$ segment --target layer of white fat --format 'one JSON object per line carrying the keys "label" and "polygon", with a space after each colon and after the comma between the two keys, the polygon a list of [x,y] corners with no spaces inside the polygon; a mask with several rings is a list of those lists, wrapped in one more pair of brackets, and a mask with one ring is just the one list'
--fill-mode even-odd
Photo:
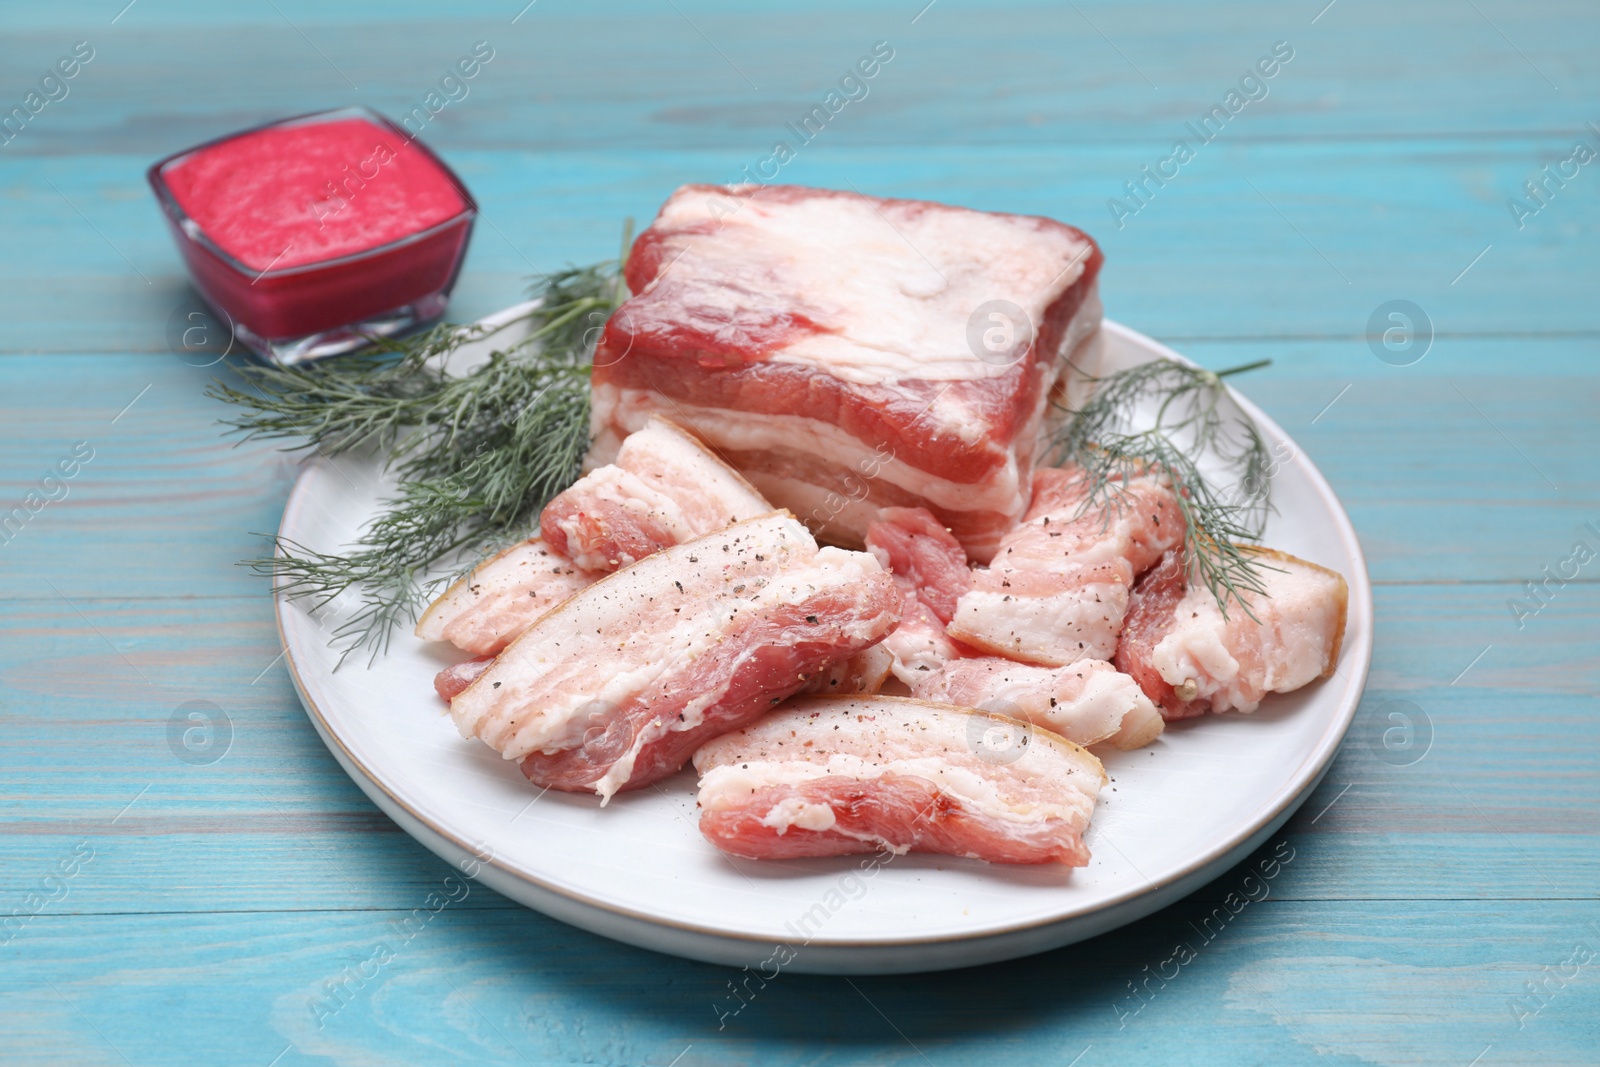
{"label": "layer of white fat", "polygon": [[[743,613],[804,604],[820,596],[848,593],[883,573],[875,560],[867,554],[830,547],[821,548],[809,566],[782,572],[771,578],[738,610]],[[730,671],[722,676],[717,687],[697,695],[680,710],[678,718],[666,724],[656,722],[637,734],[627,749],[595,783],[595,791],[606,800],[631,779],[638,756],[648,744],[667,734],[697,728],[703,722],[705,712],[723,699],[733,677],[745,660],[758,649],[747,649]],[[668,651],[669,667],[672,660],[691,659],[715,645],[734,620],[726,611],[717,617],[721,625],[706,641],[696,632],[679,652]],[[874,620],[862,617],[842,629],[843,636],[852,643],[866,643],[882,630]]]}
{"label": "layer of white fat", "polygon": [[[832,776],[868,783],[888,774],[921,778],[961,802],[966,810],[1002,823],[1029,824],[1061,818],[1080,831],[1089,823],[1103,778],[1103,768],[1092,756],[1034,736],[1013,760],[1012,749],[990,763],[979,756],[988,733],[1007,724],[965,709],[881,697],[858,700],[800,699],[749,728],[713,740],[697,752],[693,760],[700,773],[699,805],[708,812],[738,809],[764,788],[800,785]],[[787,809],[776,806],[764,815],[763,824],[782,830],[799,824],[798,817],[821,818],[796,804]]]}
{"label": "layer of white fat", "polygon": [[1030,720],[1054,730],[1078,744],[1093,744],[1124,733],[1130,719],[1140,724],[1139,730],[1129,731],[1130,736],[1144,736],[1153,725],[1154,733],[1139,742],[1146,743],[1162,731],[1162,720],[1158,711],[1133,678],[1098,660],[1080,692],[1071,700],[1058,699],[1052,708],[1047,698],[1038,718],[1029,715]]}
{"label": "layer of white fat", "polygon": [[798,415],[753,415],[745,412],[683,404],[649,390],[625,389],[602,383],[594,388],[592,400],[596,427],[608,426],[633,434],[654,414],[679,411],[713,445],[731,451],[767,451],[816,457],[861,477],[893,484],[947,511],[990,511],[1020,517],[1029,502],[1016,454],[1007,451],[1003,464],[980,484],[956,482],[914,466],[888,449],[875,450],[836,425]]}
{"label": "layer of white fat", "polygon": [[[469,577],[454,584],[430,606],[420,619],[415,630],[418,637],[433,641],[447,640],[446,632],[453,622],[501,594],[517,594],[535,605],[535,615],[583,584],[582,578],[552,573],[557,570],[570,571],[574,564],[555,553],[541,540],[527,540],[512,546],[479,566]],[[543,597],[528,597],[529,590],[536,592],[543,586],[552,589],[548,604]]]}
{"label": "layer of white fat", "polygon": [[1157,707],[1146,698],[1145,703],[1137,707],[1125,716],[1120,729],[1111,737],[1104,743],[1121,750],[1134,750],[1151,743],[1164,733],[1165,721]]}
{"label": "layer of white fat", "polygon": [[791,827],[814,831],[825,831],[833,828],[837,820],[832,807],[826,804],[811,803],[795,796],[781,801],[770,809],[761,820],[761,824],[774,828],[781,837]]}
{"label": "layer of white fat", "polygon": [[[480,738],[508,759],[578,747],[584,734],[682,660],[715,645],[738,612],[749,611],[773,576],[784,571],[808,572],[817,553],[815,542],[802,525],[788,515],[776,514],[740,523],[708,536],[663,550],[592,585],[543,618],[506,648],[479,680],[451,702],[450,710],[463,736]],[[549,674],[564,671],[560,691],[550,691]]]}
{"label": "layer of white fat", "polygon": [[617,466],[634,474],[678,501],[684,521],[698,534],[708,533],[719,527],[761,515],[773,510],[767,500],[737,473],[699,441],[665,418],[653,417],[621,442],[614,461]]}
{"label": "layer of white fat", "polygon": [[769,500],[782,502],[781,506],[798,515],[820,539],[830,543],[860,548],[864,546],[865,531],[881,509],[879,504],[873,502],[864,488],[858,489],[854,495],[846,495],[830,488],[819,486],[798,479],[752,470],[745,475]]}
{"label": "layer of white fat", "polygon": [[[659,489],[649,481],[618,465],[609,465],[597,469],[584,476],[568,490],[584,500],[609,503],[642,519],[647,516],[678,544],[691,539],[698,533],[685,515],[677,497]],[[636,561],[632,558],[617,559],[580,548],[585,542],[584,524],[576,516],[556,522],[556,526],[566,532],[573,562],[586,569],[605,573]]]}
{"label": "layer of white fat", "polygon": [[949,628],[950,635],[984,650],[1046,666],[1066,666],[1085,659],[1108,660],[1113,654],[1127,606],[1128,590],[1122,583],[1094,582],[1050,596],[1025,596],[971,589],[961,597]]}
{"label": "layer of white fat", "polygon": [[1159,714],[1133,678],[1116,670],[1109,662],[1091,659],[1066,667],[1050,668],[1014,663],[987,663],[981,668],[957,662],[913,688],[914,695],[958,703],[1027,720],[1051,730],[1079,745],[1091,745],[1118,735],[1129,715],[1147,723],[1151,715],[1160,723]]}
{"label": "layer of white fat", "polygon": [[[1254,621],[1235,605],[1225,620],[1215,599],[1206,588],[1190,588],[1174,608],[1172,626],[1151,652],[1151,663],[1167,683],[1176,687],[1193,680],[1200,698],[1209,700],[1213,711],[1253,712],[1267,692],[1288,692],[1307,684],[1326,672],[1341,614],[1340,578],[1302,562],[1272,558],[1259,570],[1269,595],[1250,597]],[[1248,658],[1248,667],[1242,666],[1236,654]]]}
{"label": "layer of white fat", "polygon": [[[976,355],[968,340],[970,318],[982,304],[1000,299],[1014,303],[1036,327],[1047,307],[1082,276],[1091,245],[1065,228],[1031,219],[935,205],[908,205],[862,197],[828,196],[783,200],[746,197],[732,214],[702,189],[686,191],[668,200],[657,224],[668,230],[716,222],[702,234],[672,234],[671,247],[691,249],[673,261],[673,288],[688,288],[710,316],[722,309],[730,320],[749,303],[752,273],[766,292],[804,294],[803,311],[821,324],[824,332],[804,336],[770,358],[822,368],[833,376],[865,385],[900,379],[966,380],[993,375],[995,364]],[[984,321],[978,330],[1004,326]]]}

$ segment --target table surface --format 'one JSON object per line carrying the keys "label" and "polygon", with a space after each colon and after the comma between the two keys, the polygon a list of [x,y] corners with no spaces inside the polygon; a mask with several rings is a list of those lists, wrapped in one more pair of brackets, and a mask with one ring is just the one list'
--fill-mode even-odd
{"label": "table surface", "polygon": [[[1591,0],[1237,3],[710,3],[420,2],[108,0],[2,7],[0,106],[20,105],[57,59],[85,40],[94,57],[0,148],[0,512],[50,498],[1,544],[0,1048],[7,1062],[164,1064],[589,1063],[619,1064],[856,1063],[1592,1064],[1600,1060],[1600,657],[1600,428],[1600,240],[1600,73],[1600,15]],[[1055,216],[1089,229],[1104,245],[1107,313],[1214,367],[1270,356],[1241,386],[1305,446],[1350,510],[1376,581],[1376,654],[1361,714],[1328,778],[1261,857],[1293,853],[1268,892],[1207,942],[1195,930],[1242,883],[1248,864],[1147,920],[1073,948],[966,972],[852,981],[786,973],[725,1019],[734,972],[621,946],[526,911],[481,887],[435,915],[426,909],[449,870],[368,804],[315,737],[286,676],[263,582],[238,566],[275,527],[298,460],[267,445],[229,446],[204,391],[216,373],[174,357],[168,323],[191,297],[142,175],[150,161],[200,140],[282,115],[359,102],[396,116],[425,104],[450,65],[481,40],[494,56],[423,131],[478,195],[484,212],[451,308],[463,320],[514,302],[535,270],[613,255],[623,217],[646,219],[678,183],[733,180],[755,166],[877,41],[894,57],[782,170],[782,180]],[[168,737],[194,700],[226,716],[224,758],[186,763]],[[1394,299],[1420,307],[1408,356],[1375,343]],[[373,975],[363,961],[418,908],[431,919]],[[1178,139],[1194,154],[1134,201],[1123,186],[1172,157]],[[1237,110],[1208,143],[1189,129],[1216,105]],[[1293,54],[1270,78],[1242,80],[1275,47]],[[1173,976],[1180,941],[1201,947]],[[45,478],[76,453],[75,477]]]}

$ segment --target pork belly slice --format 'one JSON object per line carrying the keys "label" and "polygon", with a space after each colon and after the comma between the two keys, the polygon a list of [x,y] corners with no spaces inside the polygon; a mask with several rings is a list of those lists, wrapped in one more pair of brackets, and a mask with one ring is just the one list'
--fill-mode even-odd
{"label": "pork belly slice", "polygon": [[1090,854],[1082,839],[1105,777],[1099,760],[1077,745],[1004,716],[918,700],[880,696],[861,698],[804,697],[793,701],[752,725],[713,740],[695,753],[702,832],[718,848],[739,856],[769,859],[835,855],[881,850],[933,852],[1000,862],[1086,865]]}
{"label": "pork belly slice", "polygon": [[[890,674],[894,656],[880,642],[809,676],[801,692],[837,695],[877,693]],[[493,657],[481,657],[455,664],[439,672],[434,681],[436,692],[448,703],[471,685],[493,663]]]}
{"label": "pork belly slice", "polygon": [[1128,618],[1113,662],[1135,679],[1169,722],[1214,711],[1253,712],[1268,692],[1289,692],[1335,671],[1347,614],[1348,587],[1340,574],[1273,549],[1253,549],[1266,596],[1245,592],[1248,613],[1231,600],[1226,619],[1208,588],[1187,586],[1181,552],[1171,550],[1134,588]]}
{"label": "pork belly slice", "polygon": [[892,581],[869,554],[818,546],[804,526],[786,513],[772,513],[656,553],[593,584],[535,622],[449,705],[462,736],[479,738],[507,759],[520,761],[524,774],[537,785],[569,791],[593,790],[603,798],[659,780],[680,768],[695,748],[711,737],[743,725],[797,691],[821,672],[879,641],[897,620],[898,597]]}
{"label": "pork belly slice", "polygon": [[551,546],[584,569],[604,575],[658,551],[774,509],[748,482],[697,439],[670,420],[655,416],[624,440],[612,464],[592,471],[547,504],[541,515],[540,530]]}
{"label": "pork belly slice", "polygon": [[589,472],[547,504],[541,516],[541,537],[516,545],[490,560],[445,592],[420,619],[415,632],[426,640],[446,641],[477,655],[495,654],[548,610],[601,577],[663,548],[771,511],[771,507],[751,485],[689,433],[665,418],[651,418],[622,444],[614,463]]}
{"label": "pork belly slice", "polygon": [[1019,663],[996,656],[954,657],[932,672],[920,674],[909,685],[916,698],[975,708],[1025,720],[1085,747],[1103,742],[1122,750],[1139,748],[1159,738],[1165,724],[1159,712],[1134,679],[1102,660],[1083,660],[1069,666],[1051,668]]}
{"label": "pork belly slice", "polygon": [[964,551],[951,532],[926,508],[885,508],[878,513],[868,527],[866,537],[867,548],[893,576],[903,598],[901,621],[883,643],[893,656],[892,671],[900,681],[914,688],[916,681],[962,653],[945,633],[945,625],[953,616],[958,599],[972,586]]}
{"label": "pork belly slice", "polygon": [[593,582],[596,576],[583,570],[538,537],[512,545],[473,570],[471,574],[450,586],[421,616],[415,630],[417,636],[429,641],[443,641],[476,655],[494,655],[537,618]]}
{"label": "pork belly slice", "polygon": [[675,415],[725,454],[771,499],[841,544],[861,545],[873,506],[925,506],[956,533],[971,556],[987,560],[1004,532],[1023,515],[1046,399],[1070,353],[1098,331],[1101,314],[1096,288],[1101,252],[1084,233],[1052,220],[800,187],[689,185],[676,190],[631,250],[625,277],[633,295],[609,320],[595,356],[593,421],[598,462],[651,413]]}
{"label": "pork belly slice", "polygon": [[1089,490],[1088,476],[1078,468],[1046,468],[1035,471],[1032,503],[1023,523],[1006,535],[990,567],[974,572],[973,588],[961,597],[947,633],[952,637],[987,653],[1046,666],[1066,666],[1085,659],[1109,660],[1114,653],[1134,579],[1157,562],[1163,552],[1183,542],[1183,521],[1169,480],[1152,472],[1129,478],[1117,486],[1102,504],[1083,509]]}

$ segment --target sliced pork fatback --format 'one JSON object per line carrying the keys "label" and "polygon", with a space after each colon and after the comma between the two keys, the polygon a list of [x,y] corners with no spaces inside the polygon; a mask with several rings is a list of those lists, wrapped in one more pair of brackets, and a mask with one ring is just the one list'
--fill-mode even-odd
{"label": "sliced pork fatback", "polygon": [[971,574],[962,548],[951,533],[925,508],[888,508],[881,510],[867,528],[866,541],[868,549],[893,576],[904,600],[899,624],[883,643],[893,657],[892,671],[901,682],[914,687],[915,681],[961,653],[944,631],[962,594],[971,587]]}
{"label": "sliced pork fatback", "polygon": [[625,439],[612,463],[593,471],[550,501],[541,514],[540,529],[552,548],[586,570],[603,574],[631,564],[655,552],[771,511],[773,507],[748,482],[690,434],[667,419],[652,416],[643,427]]}
{"label": "sliced pork fatback", "polygon": [[690,434],[668,420],[653,417],[623,443],[614,463],[589,472],[547,504],[541,516],[541,536],[513,546],[485,563],[442,595],[419,620],[416,633],[425,639],[448,642],[477,655],[493,655],[547,611],[601,577],[663,548],[771,511],[770,505],[738,474]]}
{"label": "sliced pork fatback", "polygon": [[[878,692],[890,674],[895,658],[883,643],[875,644],[808,676],[801,692],[831,695],[870,694]],[[493,662],[492,655],[465,661],[444,669],[437,674],[434,684],[438,695],[448,703],[471,685]]]}
{"label": "sliced pork fatback", "polygon": [[493,655],[541,615],[593,582],[596,576],[581,569],[538,537],[512,545],[473,570],[469,576],[456,582],[425,611],[416,626],[416,635],[426,640],[447,642],[474,655]]}
{"label": "sliced pork fatback", "polygon": [[1105,501],[1085,509],[1089,478],[1080,468],[1045,468],[1034,473],[1032,503],[1024,521],[1004,537],[990,566],[974,573],[972,589],[961,597],[947,633],[957,640],[987,653],[1046,666],[1064,666],[1086,659],[1109,660],[1115,650],[1133,581],[1168,549],[1183,542],[1183,521],[1169,481],[1152,473],[1129,478],[1106,494]]}
{"label": "sliced pork fatback", "polygon": [[1041,667],[978,652],[951,639],[945,630],[961,598],[972,586],[972,576],[953,537],[924,509],[885,509],[868,528],[867,548],[892,572],[905,600],[900,623],[883,643],[894,655],[893,671],[916,698],[982,709],[1026,720],[1084,746],[1106,741],[1120,748],[1134,748],[1149,743],[1162,732],[1163,719],[1135,681],[1101,660],[1081,660],[1067,667]]}
{"label": "sliced pork fatback", "polygon": [[1095,286],[1102,256],[1086,234],[1051,220],[799,187],[688,185],[675,192],[632,248],[625,274],[633,296],[610,318],[595,357],[592,411],[600,463],[653,412],[683,418],[778,506],[788,507],[827,539],[859,546],[872,515],[881,506],[926,506],[953,531],[972,557],[985,560],[1026,508],[1034,455],[1048,395],[1072,351],[1098,330],[1101,314]]}
{"label": "sliced pork fatback", "polygon": [[801,697],[746,728],[715,739],[696,752],[702,833],[723,851],[752,858],[793,858],[884,850],[934,852],[999,862],[1086,865],[1090,854],[1082,839],[1105,777],[1100,762],[1082,748],[1014,719],[947,705],[882,696],[861,698]]}
{"label": "sliced pork fatback", "polygon": [[1181,553],[1172,550],[1135,586],[1126,625],[1114,661],[1117,667],[1135,678],[1168,721],[1200,715],[1208,711],[1254,711],[1268,692],[1289,692],[1334,672],[1343,638],[1349,590],[1341,574],[1272,549],[1252,549],[1267,596],[1244,593],[1248,612],[1231,600],[1226,619],[1208,588],[1187,586]]}
{"label": "sliced pork fatback", "polygon": [[520,761],[525,775],[536,784],[569,791],[593,790],[603,798],[674,773],[707,738],[741,726],[804,687],[820,672],[878,642],[897,620],[899,598],[892,581],[869,554],[818,546],[804,526],[786,513],[773,513],[657,553],[590,586],[535,622],[449,705],[462,736],[479,738],[507,758]]}
{"label": "sliced pork fatback", "polygon": [[995,656],[955,656],[935,670],[917,675],[909,684],[914,697],[980,709],[1023,719],[1083,746],[1106,743],[1120,749],[1134,749],[1154,741],[1163,731],[1163,720],[1156,707],[1133,678],[1118,671],[1112,664],[1098,660],[1083,660],[1071,665],[1051,668],[1025,664]]}

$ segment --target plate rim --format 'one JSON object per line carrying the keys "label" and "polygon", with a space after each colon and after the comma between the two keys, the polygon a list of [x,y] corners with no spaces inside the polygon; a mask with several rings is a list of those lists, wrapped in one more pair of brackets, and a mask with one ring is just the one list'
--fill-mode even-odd
{"label": "plate rim", "polygon": [[[1366,621],[1355,642],[1345,641],[1340,656],[1353,656],[1350,696],[1287,783],[1234,831],[1176,870],[1106,899],[1039,918],[963,932],[916,937],[874,938],[818,937],[805,941],[805,948],[846,952],[911,949],[932,945],[964,946],[1045,930],[1123,909],[1143,899],[1159,897],[1172,888],[1218,866],[1259,833],[1283,821],[1309,797],[1332,764],[1361,704],[1370,672],[1374,610],[1366,558],[1347,511],[1315,463],[1281,425],[1226,382],[1230,398],[1264,430],[1292,443],[1316,494],[1332,504],[1337,533],[1355,565],[1348,577],[1351,599],[1361,610],[1350,614]],[[482,846],[461,838],[401,797],[347,745],[317,703],[303,677],[284,626],[284,614],[291,602],[283,593],[283,579],[273,579],[274,620],[292,684],[320,739],[365,794],[411,836],[437,855],[439,851],[404,822],[408,819],[508,880],[559,898],[579,908],[703,938],[754,945],[770,945],[772,937],[668,918],[598,899],[550,882],[531,871],[502,862],[498,855],[481,856]],[[305,460],[287,497],[277,533],[280,538],[309,496],[311,475],[331,462],[318,453]],[[1164,358],[1191,366],[1199,365],[1162,343],[1107,317],[1100,329]],[[525,312],[534,302],[524,301],[475,321],[499,326]],[[1101,934],[1143,917],[1143,912],[1112,923]],[[388,809],[390,804],[406,815],[404,820]],[[374,788],[389,802],[380,802]]]}

